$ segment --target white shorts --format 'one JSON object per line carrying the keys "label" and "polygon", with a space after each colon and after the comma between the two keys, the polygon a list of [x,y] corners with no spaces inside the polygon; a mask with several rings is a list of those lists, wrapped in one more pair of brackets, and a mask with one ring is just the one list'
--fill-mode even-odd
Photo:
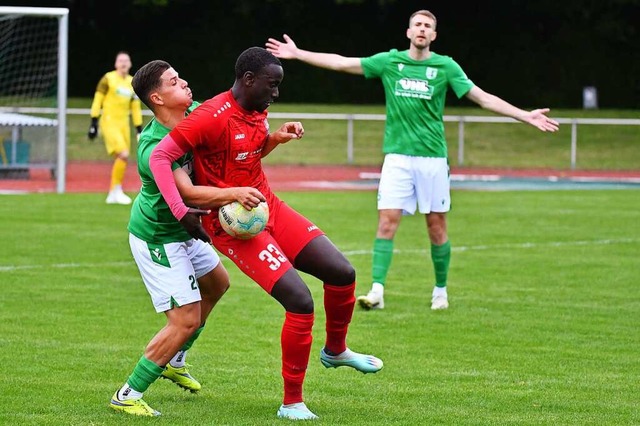
{"label": "white shorts", "polygon": [[210,272],[218,266],[220,259],[217,253],[212,246],[202,241],[193,239],[185,242],[161,244],[148,243],[130,233],[129,238],[130,247],[144,283],[150,295],[156,312],[164,312],[173,308],[200,301],[201,296],[196,280]]}
{"label": "white shorts", "polygon": [[422,157],[409,156],[398,154],[387,154],[384,159],[378,191],[378,210],[389,209],[402,209],[404,214],[415,214],[417,204],[420,214],[425,214],[433,212],[441,213],[448,212],[451,206],[449,168],[446,158]]}

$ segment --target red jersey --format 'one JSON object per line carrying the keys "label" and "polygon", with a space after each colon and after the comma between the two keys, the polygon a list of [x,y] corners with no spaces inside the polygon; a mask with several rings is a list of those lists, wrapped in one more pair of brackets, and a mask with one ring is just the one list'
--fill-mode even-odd
{"label": "red jersey", "polygon": [[208,100],[202,104],[172,130],[170,135],[180,147],[194,153],[194,170],[197,184],[222,188],[243,186],[256,188],[268,198],[272,195],[261,165],[262,151],[267,139],[269,129],[266,112],[251,112],[243,109],[233,97],[231,91],[226,91]]}
{"label": "red jersey", "polygon": [[[268,204],[274,196],[269,186],[261,164],[262,152],[267,140],[269,127],[266,112],[247,111],[238,104],[230,90],[209,99],[197,108],[171,131],[170,135],[179,146],[186,151],[191,151],[194,156],[194,168],[195,180],[198,185],[222,188],[243,186],[257,188],[267,199]],[[202,217],[206,229],[213,224],[218,230],[217,210],[210,215]]]}

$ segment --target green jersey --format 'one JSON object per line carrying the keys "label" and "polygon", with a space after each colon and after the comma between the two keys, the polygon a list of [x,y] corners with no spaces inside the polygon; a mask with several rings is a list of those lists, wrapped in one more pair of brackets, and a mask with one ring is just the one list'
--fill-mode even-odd
{"label": "green jersey", "polygon": [[450,86],[459,98],[464,96],[474,85],[465,74],[460,66],[450,57],[431,52],[429,59],[420,61],[410,58],[408,50],[400,51],[394,50],[380,53],[360,60],[366,78],[381,78],[385,92],[387,118],[383,146],[383,153],[396,153],[410,156],[431,157],[447,157],[447,147],[444,130],[443,114],[447,90]]}
{"label": "green jersey", "polygon": [[[154,148],[171,130],[163,125],[153,118],[145,127],[140,135],[137,152],[138,162],[138,171],[142,185],[139,193],[132,205],[131,214],[128,228],[129,232],[146,242],[160,244],[186,241],[192,238],[172,214],[168,205],[162,196],[155,182],[149,166],[149,159]],[[187,153],[171,166],[174,170],[181,167],[193,178],[193,158],[191,153]],[[187,114],[194,110],[200,103],[194,102],[188,110]]]}

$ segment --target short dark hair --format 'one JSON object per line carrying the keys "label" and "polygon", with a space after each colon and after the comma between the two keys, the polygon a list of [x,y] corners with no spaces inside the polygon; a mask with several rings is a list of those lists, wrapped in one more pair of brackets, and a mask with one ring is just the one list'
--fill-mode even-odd
{"label": "short dark hair", "polygon": [[135,93],[146,106],[152,110],[154,109],[149,97],[151,92],[159,87],[161,83],[160,76],[168,69],[172,66],[164,60],[154,60],[141,67],[133,76],[132,85]]}
{"label": "short dark hair", "polygon": [[265,49],[260,47],[251,47],[242,52],[237,59],[235,66],[235,75],[236,79],[241,79],[246,72],[250,71],[257,75],[261,70],[270,65],[275,65],[282,66],[282,65],[279,59]]}

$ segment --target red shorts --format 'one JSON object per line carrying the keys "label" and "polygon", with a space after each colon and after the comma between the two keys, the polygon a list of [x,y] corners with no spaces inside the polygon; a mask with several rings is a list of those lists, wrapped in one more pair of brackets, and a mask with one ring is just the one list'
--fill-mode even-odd
{"label": "red shorts", "polygon": [[274,285],[289,269],[293,267],[292,262],[304,247],[313,239],[325,233],[306,218],[276,197],[272,198],[269,203],[269,220],[265,230],[252,239],[244,240],[234,238],[223,232],[215,232],[212,241],[217,250],[233,261],[239,269],[257,283],[270,294]]}

